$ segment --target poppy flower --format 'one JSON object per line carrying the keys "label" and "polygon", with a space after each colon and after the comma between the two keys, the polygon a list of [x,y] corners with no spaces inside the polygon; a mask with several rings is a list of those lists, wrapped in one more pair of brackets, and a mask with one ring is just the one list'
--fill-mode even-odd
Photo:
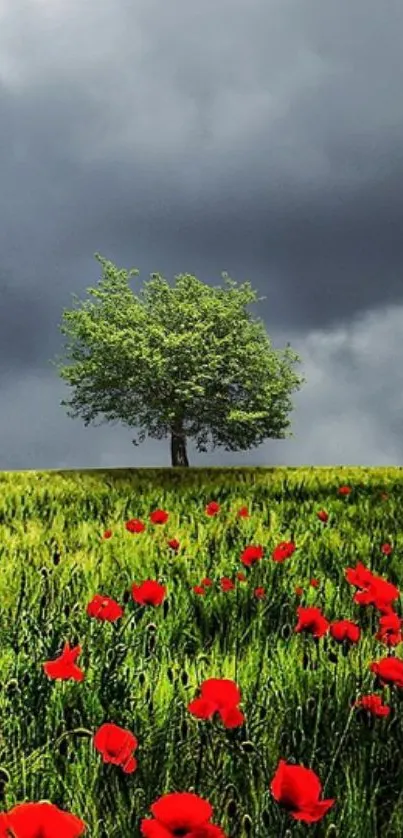
{"label": "poppy flower", "polygon": [[88,616],[93,617],[102,621],[114,622],[115,621],[123,616],[123,610],[116,601],[108,597],[96,594],[87,606],[86,612]]}
{"label": "poppy flower", "polygon": [[350,494],[351,492],[351,488],[348,486],[344,485],[339,488],[338,493],[339,495],[346,496]]}
{"label": "poppy flower", "polygon": [[395,646],[402,641],[402,636],[401,629],[402,621],[394,612],[379,618],[379,629],[375,636],[375,638],[389,646]]}
{"label": "poppy flower", "polygon": [[172,539],[168,541],[168,545],[172,550],[176,551],[179,549],[180,545],[179,541],[176,539]]}
{"label": "poppy flower", "polygon": [[151,805],[151,811],[154,819],[142,819],[140,827],[143,838],[175,838],[175,836],[194,836],[198,838],[228,838],[222,829],[215,825],[211,824],[210,820],[213,814],[213,809],[210,803],[197,795],[189,792],[167,794],[161,797]]}
{"label": "poppy flower", "polygon": [[196,585],[194,586],[193,587],[193,592],[197,594],[198,595],[205,595],[207,592],[204,586],[202,585]]}
{"label": "poppy flower", "polygon": [[206,587],[208,587],[212,586],[213,583],[211,579],[207,577],[206,577],[202,579],[201,584],[202,585]]}
{"label": "poppy flower", "polygon": [[319,638],[323,636],[327,632],[330,625],[321,612],[319,608],[309,607],[298,607],[297,610],[298,618],[298,622],[293,632],[309,631],[308,632]]}
{"label": "poppy flower", "polygon": [[331,635],[336,641],[341,642],[348,640],[353,643],[357,643],[360,637],[360,627],[348,620],[342,620],[340,621],[336,621],[330,624],[330,628],[329,630]]}
{"label": "poppy flower", "polygon": [[296,548],[295,544],[292,542],[280,542],[273,551],[272,556],[273,560],[277,562],[282,562],[293,554]]}
{"label": "poppy flower", "polygon": [[377,662],[370,663],[369,668],[378,678],[383,685],[390,683],[402,688],[403,686],[403,662],[401,659],[394,657],[386,657]]}
{"label": "poppy flower", "polygon": [[261,599],[265,598],[266,592],[264,587],[259,586],[254,589],[254,594],[256,598]]}
{"label": "poppy flower", "polygon": [[35,838],[75,838],[80,838],[86,831],[86,827],[83,821],[76,816],[60,809],[52,803],[44,802],[30,802],[17,805],[8,812],[0,814],[0,838]]}
{"label": "poppy flower", "polygon": [[372,587],[376,588],[376,599],[383,600],[391,602],[399,598],[400,594],[399,588],[383,578],[378,576],[373,577]]}
{"label": "poppy flower", "polygon": [[169,514],[165,511],[161,509],[157,509],[150,514],[150,519],[152,523],[157,524],[165,524],[169,517]]}
{"label": "poppy flower", "polygon": [[112,537],[112,530],[108,529],[103,534],[103,539],[108,539]]}
{"label": "poppy flower", "polygon": [[166,587],[153,580],[147,580],[139,585],[133,584],[132,587],[132,596],[134,601],[141,605],[151,605],[156,606],[162,603],[166,594]]}
{"label": "poppy flower", "polygon": [[229,679],[217,679],[214,678],[205,680],[201,686],[201,697],[194,700],[188,705],[188,711],[200,719],[211,719],[215,713],[219,714],[223,723],[226,728],[232,728],[242,725],[244,721],[244,715],[239,711],[238,706],[241,700],[241,694],[239,689],[235,682]]}
{"label": "poppy flower", "polygon": [[381,552],[385,555],[389,555],[392,553],[393,549],[392,545],[391,545],[388,543],[384,543],[381,547]]}
{"label": "poppy flower", "polygon": [[325,523],[327,522],[329,517],[328,513],[324,510],[320,510],[317,514],[318,519]]}
{"label": "poppy flower", "polygon": [[390,614],[392,602],[400,596],[399,589],[381,577],[375,575],[361,563],[358,563],[356,568],[348,568],[345,572],[345,576],[348,582],[361,590],[353,596],[353,601],[361,605],[373,605],[384,614]]}
{"label": "poppy flower", "polygon": [[129,521],[125,523],[125,527],[128,532],[135,533],[139,533],[144,531],[145,530],[145,526],[140,520],[136,519],[130,519]]}
{"label": "poppy flower", "polygon": [[240,508],[237,513],[237,516],[243,518],[249,517],[249,512],[247,507],[245,506],[244,506]]}
{"label": "poppy flower", "polygon": [[365,590],[357,593],[353,596],[353,601],[361,605],[367,605],[371,604],[382,611],[390,612],[392,604],[400,595],[398,588],[380,577],[373,576],[372,581]]}
{"label": "poppy flower", "polygon": [[373,575],[371,571],[367,568],[360,562],[358,562],[355,568],[347,568],[345,571],[345,577],[347,581],[355,587],[363,589],[367,588],[373,581]]}
{"label": "poppy flower", "polygon": [[235,584],[234,583],[230,578],[226,577],[222,577],[220,581],[220,585],[223,592],[226,592],[235,588]]}
{"label": "poppy flower", "polygon": [[138,742],[135,736],[130,732],[112,723],[104,723],[97,731],[94,736],[93,741],[94,747],[101,753],[104,763],[111,763],[122,768],[125,773],[133,773],[137,767],[137,761],[133,756],[132,752],[138,748]]}
{"label": "poppy flower", "polygon": [[217,502],[213,501],[212,500],[205,508],[205,512],[208,516],[212,517],[218,514],[221,508],[219,504]]}
{"label": "poppy flower", "polygon": [[259,560],[263,557],[264,549],[260,546],[251,545],[246,547],[242,553],[240,560],[244,565],[249,567]]}
{"label": "poppy flower", "polygon": [[278,803],[288,810],[294,819],[309,823],[319,821],[335,803],[335,799],[319,800],[322,788],[319,778],[313,771],[302,766],[287,764],[284,760],[280,760],[277,770],[270,787],[273,796]]}
{"label": "poppy flower", "polygon": [[236,577],[239,581],[243,582],[247,581],[247,578],[245,574],[241,571],[240,571],[236,573]]}
{"label": "poppy flower", "polygon": [[389,715],[390,711],[390,707],[386,705],[383,705],[381,696],[374,694],[370,694],[362,697],[356,700],[355,705],[357,708],[361,708],[371,713],[372,715],[382,717]]}
{"label": "poppy flower", "polygon": [[84,672],[76,665],[75,661],[81,653],[82,649],[79,645],[70,650],[69,642],[66,642],[62,654],[56,660],[46,662],[42,665],[45,672],[50,678],[54,679],[83,681],[85,677]]}

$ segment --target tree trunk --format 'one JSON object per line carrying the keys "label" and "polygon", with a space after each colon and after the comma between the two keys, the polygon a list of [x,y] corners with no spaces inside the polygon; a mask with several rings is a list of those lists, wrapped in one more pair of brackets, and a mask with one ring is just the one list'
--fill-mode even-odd
{"label": "tree trunk", "polygon": [[178,422],[172,430],[171,443],[171,463],[173,467],[189,467],[186,448],[186,436],[183,430],[182,422]]}

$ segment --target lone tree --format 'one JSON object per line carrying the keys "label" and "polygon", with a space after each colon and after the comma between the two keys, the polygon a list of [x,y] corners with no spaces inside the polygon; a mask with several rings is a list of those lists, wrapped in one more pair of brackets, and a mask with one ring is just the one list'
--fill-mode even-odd
{"label": "lone tree", "polygon": [[129,286],[130,276],[138,276],[139,270],[119,270],[96,252],[95,257],[103,266],[103,276],[97,287],[85,289],[96,301],[78,301],[82,308],[62,312],[65,324],[58,328],[72,342],[65,347],[67,357],[74,365],[59,367],[61,377],[75,390],[72,401],[61,401],[61,405],[73,408],[66,413],[72,418],[81,417],[87,427],[99,413],[106,417],[99,425],[112,421],[141,429],[133,444],[138,445],[147,435],[158,440],[170,435],[172,466],[189,466],[186,444],[188,438],[194,438],[198,451],[206,452],[209,434],[212,447],[222,446],[231,451],[244,450],[260,445],[267,438],[281,439],[290,436],[288,414],[292,409],[290,394],[306,380],[292,372],[292,365],[301,359],[288,346],[285,350],[273,350],[263,322],[253,318],[245,309],[248,304],[265,298],[257,298],[248,281],[238,286],[226,273],[221,274],[227,288],[211,287],[189,274],[178,275],[174,288],[159,274],[153,273],[137,297]]}

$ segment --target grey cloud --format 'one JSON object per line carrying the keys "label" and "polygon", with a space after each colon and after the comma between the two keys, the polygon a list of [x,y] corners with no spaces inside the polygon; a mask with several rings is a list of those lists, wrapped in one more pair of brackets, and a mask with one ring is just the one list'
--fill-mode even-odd
{"label": "grey cloud", "polygon": [[[47,361],[62,350],[58,327],[63,308],[70,307],[73,292],[84,298],[86,288],[100,279],[100,267],[92,255],[97,250],[120,267],[139,267],[141,283],[155,269],[169,278],[187,270],[216,285],[224,269],[239,281],[247,279],[268,299],[254,307],[279,346],[289,341],[302,355],[308,382],[295,399],[294,440],[269,443],[250,454],[196,455],[199,463],[242,462],[324,462],[360,457],[364,463],[401,459],[399,368],[402,283],[403,166],[402,161],[403,101],[401,96],[403,7],[400,1],[344,0],[334,4],[311,0],[230,0],[167,4],[159,0],[47,1],[0,3],[0,420],[0,467],[42,467],[60,463],[104,465],[105,459],[170,465],[165,443],[151,441],[138,450],[130,446],[130,432],[120,428],[83,429],[59,407],[61,383]],[[357,335],[375,337],[375,351],[358,347]]]}

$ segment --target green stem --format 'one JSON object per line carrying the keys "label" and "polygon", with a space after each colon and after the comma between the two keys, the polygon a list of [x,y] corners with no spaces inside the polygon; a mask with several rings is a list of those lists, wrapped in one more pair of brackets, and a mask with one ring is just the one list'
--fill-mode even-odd
{"label": "green stem", "polygon": [[346,726],[340,740],[338,747],[334,756],[325,782],[323,786],[323,795],[325,792],[326,787],[333,772],[334,767],[342,746],[343,745],[349,729],[353,716],[355,713],[355,708],[356,707],[352,706],[349,715]]}
{"label": "green stem", "polygon": [[54,747],[57,747],[63,739],[67,738],[66,737],[78,734],[85,735],[91,738],[93,737],[93,733],[87,729],[83,728],[78,728],[71,731],[66,731],[58,738],[54,744]]}

